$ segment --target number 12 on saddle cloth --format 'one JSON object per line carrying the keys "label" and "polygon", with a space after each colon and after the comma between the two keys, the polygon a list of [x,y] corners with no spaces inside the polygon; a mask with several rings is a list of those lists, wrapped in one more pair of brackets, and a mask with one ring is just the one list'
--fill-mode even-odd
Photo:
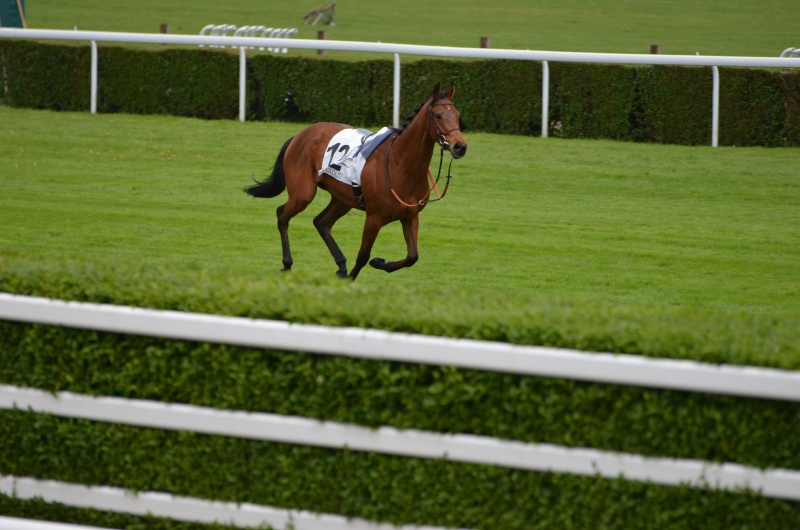
{"label": "number 12 on saddle cloth", "polygon": [[396,130],[384,127],[376,133],[363,129],[344,129],[332,137],[328,144],[323,160],[323,167],[318,174],[327,174],[344,183],[356,187],[360,187],[361,173],[368,158],[379,144]]}

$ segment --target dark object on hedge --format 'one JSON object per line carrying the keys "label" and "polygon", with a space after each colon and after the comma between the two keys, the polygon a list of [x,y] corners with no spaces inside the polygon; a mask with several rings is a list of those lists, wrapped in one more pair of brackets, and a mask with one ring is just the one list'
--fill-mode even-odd
{"label": "dark object on hedge", "polygon": [[[288,236],[288,222],[311,203],[319,186],[331,194],[331,202],[314,220],[314,224],[328,247],[338,267],[337,275],[354,280],[368,261],[372,267],[389,272],[413,265],[418,259],[417,238],[419,213],[426,205],[431,192],[426,179],[434,148],[437,143],[455,159],[466,155],[467,144],[459,128],[460,112],[453,106],[454,84],[444,93],[437,82],[430,99],[423,104],[404,128],[391,135],[390,141],[381,143],[375,150],[375,155],[367,160],[361,174],[361,184],[365,205],[361,205],[351,186],[322,171],[325,167],[346,157],[348,148],[335,144],[329,147],[330,139],[350,126],[327,122],[315,123],[284,143],[268,179],[244,188],[245,192],[255,197],[273,198],[288,188],[289,200],[277,208],[278,226],[282,241],[284,271],[289,271],[293,264]],[[348,276],[345,257],[330,233],[334,223],[353,208],[363,209],[367,214],[360,248],[355,265]],[[378,257],[369,260],[371,249],[382,226],[400,220],[407,245],[407,258],[390,263]]]}

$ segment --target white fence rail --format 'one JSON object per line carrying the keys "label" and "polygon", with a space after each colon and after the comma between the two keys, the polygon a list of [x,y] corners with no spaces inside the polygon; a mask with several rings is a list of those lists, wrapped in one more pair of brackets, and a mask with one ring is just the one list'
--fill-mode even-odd
{"label": "white fence rail", "polygon": [[273,321],[87,303],[69,302],[0,293],[0,319],[15,321],[47,324],[102,331],[265,348],[269,348],[362,358],[448,366],[536,376],[566,378],[587,381],[800,402],[800,372],[764,368],[709,364],[685,360],[649,358],[635,355],[590,353],[567,349],[524,346],[465,339],[453,339],[356,328],[338,328]]}
{"label": "white fence rail", "polygon": [[[107,528],[91,527],[87,526],[52,522],[48,521],[32,520],[10,517],[0,516],[0,530],[112,530]],[[4,490],[2,483],[2,478],[0,478],[0,493]]]}
{"label": "white fence rail", "polygon": [[46,391],[0,385],[0,409],[20,409],[60,416],[167,430],[179,430],[247,439],[367,452],[426,459],[444,459],[455,462],[490,465],[519,470],[564,473],[613,479],[622,476],[629,480],[648,481],[669,486],[686,485],[730,490],[748,488],[765,496],[800,501],[800,471],[781,469],[763,470],[731,463],[719,464],[688,459],[658,458],[586,448],[572,448],[547,444],[525,443],[467,434],[441,434],[410,429],[399,430],[392,427],[370,428],[292,416],[224,410],[190,405],[110,397],[94,397],[64,392],[52,393]]}
{"label": "white fence rail", "polygon": [[[800,68],[800,57],[775,57],[685,56],[675,55],[586,53],[456,47],[298,39],[294,40],[251,37],[231,37],[196,35],[154,34],[7,28],[0,28],[0,38],[56,40],[153,44],[226,46],[240,46],[240,120],[245,121],[245,68],[246,60],[245,47],[283,47],[291,49],[305,49],[394,54],[395,60],[393,119],[395,128],[399,126],[399,102],[400,55],[482,59],[499,59],[537,61],[543,62],[543,74],[542,135],[547,137],[549,124],[549,81],[548,62],[568,62],[651,65],[700,66],[712,67],[715,78],[712,89],[712,146],[718,146],[719,90],[718,67],[792,68]],[[92,78],[92,112],[96,112],[97,74],[96,47],[93,43]]]}
{"label": "white fence rail", "polygon": [[[303,510],[291,510],[247,503],[221,502],[191,497],[177,496],[160,492],[134,492],[107,486],[92,486],[22,477],[0,476],[0,493],[26,500],[38,498],[50,503],[58,503],[77,508],[85,508],[143,516],[163,517],[183,522],[211,524],[216,523],[230,525],[241,528],[262,528],[266,525],[276,530],[447,530],[440,527],[411,525],[401,526],[372,522],[357,518],[347,518],[339,515],[315,513]],[[37,521],[25,521],[32,526],[13,525],[20,519],[5,521],[0,517],[0,530],[112,530],[69,525],[51,526],[56,524]]]}

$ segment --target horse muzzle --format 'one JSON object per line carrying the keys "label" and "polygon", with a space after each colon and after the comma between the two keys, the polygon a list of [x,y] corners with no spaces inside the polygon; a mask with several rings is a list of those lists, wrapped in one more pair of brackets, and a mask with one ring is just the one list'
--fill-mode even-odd
{"label": "horse muzzle", "polygon": [[466,143],[457,142],[456,144],[450,147],[450,151],[453,157],[453,158],[457,159],[461,158],[466,155],[467,147]]}

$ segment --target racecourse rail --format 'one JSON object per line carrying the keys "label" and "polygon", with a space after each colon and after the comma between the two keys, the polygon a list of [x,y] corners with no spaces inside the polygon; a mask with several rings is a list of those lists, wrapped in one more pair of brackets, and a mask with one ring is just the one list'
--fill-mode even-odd
{"label": "racecourse rail", "polygon": [[712,118],[711,147],[718,147],[719,109],[719,67],[792,68],[800,68],[800,58],[784,57],[687,56],[681,55],[591,53],[432,46],[369,42],[321,40],[162,34],[34,29],[0,28],[0,38],[21,39],[86,41],[91,42],[91,113],[97,113],[97,65],[98,55],[97,42],[152,44],[227,46],[238,47],[240,60],[239,77],[240,88],[239,115],[240,121],[245,121],[246,97],[246,47],[265,47],[394,54],[393,105],[393,127],[399,127],[400,91],[400,55],[480,59],[496,59],[542,61],[542,136],[547,138],[549,126],[549,62],[565,62],[687,66],[706,66],[712,68]]}

